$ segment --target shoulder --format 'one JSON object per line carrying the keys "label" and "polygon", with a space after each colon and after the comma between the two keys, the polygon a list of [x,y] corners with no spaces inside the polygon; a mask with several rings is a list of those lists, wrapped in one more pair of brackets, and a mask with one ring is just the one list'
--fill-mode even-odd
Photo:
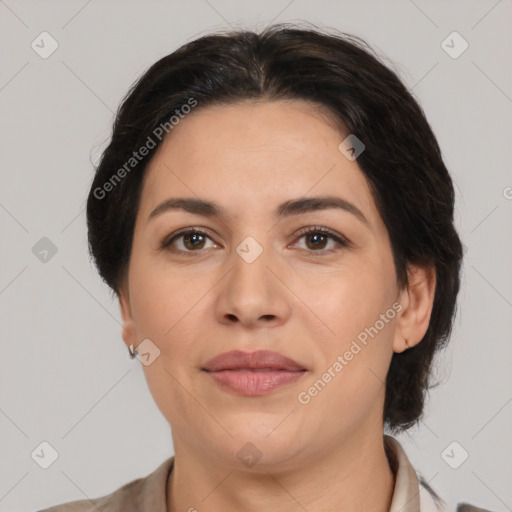
{"label": "shoulder", "polygon": [[36,512],[120,512],[166,512],[166,487],[168,476],[173,467],[174,455],[164,461],[151,473],[144,477],[138,478],[127,483],[110,494],[93,499],[81,499],[56,505]]}
{"label": "shoulder", "polygon": [[[420,512],[451,512],[451,508],[448,507],[446,503],[432,488],[421,475],[418,475],[418,479],[420,486]],[[458,502],[454,512],[492,512],[492,511],[475,506],[466,502]]]}
{"label": "shoulder", "polygon": [[121,510],[128,512],[133,511],[134,501],[140,493],[142,480],[142,477],[126,484],[109,494],[93,499],[85,499],[77,500],[56,505],[37,512],[98,512],[99,509],[103,512],[117,512]]}
{"label": "shoulder", "polygon": [[470,504],[463,502],[457,503],[457,507],[456,512],[492,512],[487,509],[480,508]]}

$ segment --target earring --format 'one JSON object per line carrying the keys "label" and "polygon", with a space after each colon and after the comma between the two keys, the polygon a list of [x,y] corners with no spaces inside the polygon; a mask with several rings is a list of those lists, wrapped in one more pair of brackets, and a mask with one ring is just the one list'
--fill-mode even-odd
{"label": "earring", "polygon": [[137,353],[138,353],[134,348],[133,344],[132,343],[129,347],[129,350],[130,356],[132,359],[135,358]]}
{"label": "earring", "polygon": [[411,348],[408,343],[408,340],[405,338],[404,337],[405,344],[407,348],[406,349],[406,350],[410,348]]}

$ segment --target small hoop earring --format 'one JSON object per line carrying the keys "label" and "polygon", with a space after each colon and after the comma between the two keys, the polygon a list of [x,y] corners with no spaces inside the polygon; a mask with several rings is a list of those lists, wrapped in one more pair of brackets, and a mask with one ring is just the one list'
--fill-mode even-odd
{"label": "small hoop earring", "polygon": [[133,344],[132,343],[129,347],[129,350],[130,356],[132,359],[136,357],[137,352],[134,348]]}
{"label": "small hoop earring", "polygon": [[406,350],[412,347],[409,346],[408,340],[405,338],[404,338],[406,346],[407,347]]}

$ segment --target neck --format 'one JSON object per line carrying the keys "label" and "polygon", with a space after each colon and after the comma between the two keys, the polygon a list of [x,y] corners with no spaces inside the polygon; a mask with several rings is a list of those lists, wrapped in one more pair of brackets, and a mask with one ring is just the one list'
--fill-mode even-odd
{"label": "neck", "polygon": [[382,433],[373,438],[353,439],[339,443],[337,450],[330,449],[315,459],[295,460],[293,466],[271,468],[267,470],[255,470],[258,465],[249,470],[241,470],[223,462],[213,454],[200,453],[174,440],[176,452],[174,464],[167,486],[168,502],[168,512],[206,510],[217,512],[276,510],[283,512],[295,512],[300,509],[315,512],[334,510],[338,512],[389,512],[395,484],[395,477],[386,455]]}

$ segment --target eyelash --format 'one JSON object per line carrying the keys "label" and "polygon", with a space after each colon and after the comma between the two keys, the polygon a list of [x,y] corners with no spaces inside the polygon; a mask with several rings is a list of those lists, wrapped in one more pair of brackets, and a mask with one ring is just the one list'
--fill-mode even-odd
{"label": "eyelash", "polygon": [[[297,233],[296,234],[296,240],[299,240],[306,235],[319,233],[335,241],[339,245],[336,248],[327,250],[305,250],[313,256],[320,256],[336,252],[342,248],[351,247],[351,243],[344,237],[330,230],[330,229],[318,226],[304,228]],[[198,228],[190,227],[177,232],[170,238],[166,238],[161,244],[160,248],[172,252],[184,254],[188,256],[194,256],[194,253],[198,253],[202,251],[202,249],[198,249],[197,251],[185,251],[178,249],[172,249],[172,244],[175,240],[188,234],[199,234],[211,239],[211,237],[205,232]]]}

